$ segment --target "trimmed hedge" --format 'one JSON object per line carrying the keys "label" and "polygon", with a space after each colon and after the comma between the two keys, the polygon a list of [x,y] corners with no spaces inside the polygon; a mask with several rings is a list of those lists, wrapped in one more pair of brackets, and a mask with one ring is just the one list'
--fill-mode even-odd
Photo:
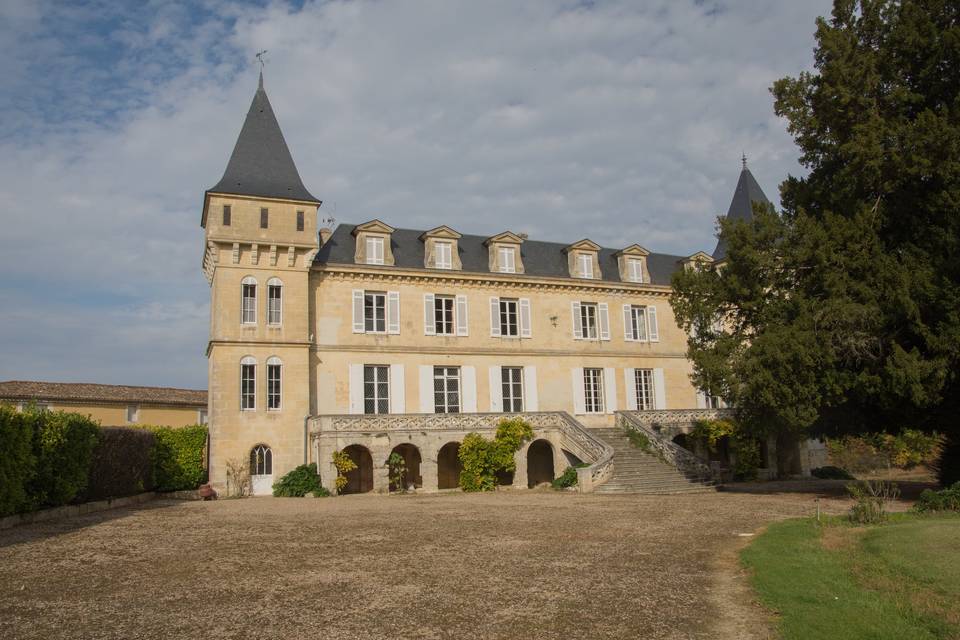
{"label": "trimmed hedge", "polygon": [[139,428],[119,427],[102,427],[99,432],[98,441],[93,453],[89,474],[89,484],[83,495],[83,500],[90,501],[131,495],[154,489],[154,485],[153,450],[156,445],[156,438],[153,432]]}
{"label": "trimmed hedge", "polygon": [[36,459],[33,453],[33,429],[26,414],[18,413],[11,405],[0,404],[0,516],[16,513],[22,510],[28,504],[27,483],[33,475],[36,464]]}
{"label": "trimmed hedge", "polygon": [[177,428],[154,426],[146,427],[157,438],[154,450],[153,466],[155,474],[156,490],[163,491],[192,490],[207,482],[207,472],[205,468],[205,450],[207,439],[207,429],[203,424]]}

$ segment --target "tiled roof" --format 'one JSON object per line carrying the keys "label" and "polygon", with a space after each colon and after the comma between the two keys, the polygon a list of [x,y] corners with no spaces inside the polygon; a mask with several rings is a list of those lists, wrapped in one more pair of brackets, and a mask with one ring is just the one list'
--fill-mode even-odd
{"label": "tiled roof", "polygon": [[[536,276],[556,278],[570,278],[567,257],[563,250],[569,243],[547,242],[527,239],[521,244],[521,256],[526,276]],[[391,235],[391,247],[397,268],[424,268],[424,243],[419,239],[424,230],[396,229]],[[355,238],[350,234],[356,224],[341,223],[319,251],[315,259],[315,264],[354,264]],[[457,242],[463,272],[489,273],[488,249],[483,243],[486,237],[464,234]],[[647,256],[647,266],[653,284],[670,286],[672,274],[681,267],[681,262],[685,257],[666,254],[652,253]],[[619,249],[601,248],[598,257],[603,282],[621,282],[616,254]],[[511,275],[498,273],[497,276]]]}
{"label": "tiled roof", "polygon": [[132,404],[182,405],[187,406],[207,406],[207,391],[175,388],[81,383],[48,382],[36,381],[2,381],[0,385],[0,399],[9,400],[25,400],[95,402]]}
{"label": "tiled roof", "polygon": [[[744,164],[730,206],[726,215],[727,219],[749,221],[753,219],[753,210],[751,205],[755,202],[769,205],[771,204],[749,169]],[[725,258],[727,249],[725,240],[720,237],[711,257],[718,261]]]}

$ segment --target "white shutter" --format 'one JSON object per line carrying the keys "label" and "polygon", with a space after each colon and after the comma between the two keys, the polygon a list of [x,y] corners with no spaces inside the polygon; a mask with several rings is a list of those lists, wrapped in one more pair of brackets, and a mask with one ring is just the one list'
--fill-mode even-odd
{"label": "white shutter", "polygon": [[500,330],[499,297],[490,297],[490,335],[493,337],[499,337],[501,334]]}
{"label": "white shutter", "polygon": [[388,294],[388,307],[387,311],[388,319],[388,334],[400,334],[400,309],[399,292],[395,291],[390,291]]}
{"label": "white shutter", "polygon": [[585,405],[585,393],[583,368],[574,368],[571,370],[572,376],[574,408],[574,413],[578,415],[586,414]]}
{"label": "white shutter", "polygon": [[419,365],[419,386],[420,408],[420,413],[434,413],[433,371],[433,367],[429,365]]}
{"label": "white shutter", "polygon": [[364,333],[364,290],[353,290],[352,294],[353,300],[352,309],[353,307],[353,333]]}
{"label": "white shutter", "polygon": [[659,410],[666,409],[665,386],[664,373],[662,368],[655,368],[653,371],[654,395],[654,407]]}
{"label": "white shutter", "polygon": [[656,310],[656,307],[652,306],[647,306],[647,319],[649,325],[648,336],[649,341],[654,342],[659,342],[658,325]]}
{"label": "white shutter", "polygon": [[435,335],[436,331],[435,318],[435,294],[424,294],[424,335]]}
{"label": "white shutter", "polygon": [[572,311],[573,333],[574,339],[583,339],[583,332],[581,324],[581,316],[580,311],[581,303],[574,301],[572,304]]}
{"label": "white shutter", "polygon": [[525,366],[523,370],[524,402],[524,411],[539,411],[538,399],[537,374],[535,366]]}
{"label": "white shutter", "polygon": [[389,385],[389,397],[390,413],[394,413],[401,414],[406,412],[405,405],[405,372],[404,365],[400,364],[394,364],[389,367],[390,380]]}
{"label": "white shutter", "polygon": [[624,378],[626,394],[626,410],[636,410],[638,407],[638,403],[636,383],[636,370],[633,368],[624,368]]}
{"label": "white shutter", "polygon": [[363,380],[364,364],[350,364],[348,380],[349,388],[348,394],[349,398],[348,414],[364,414],[364,387]]}
{"label": "white shutter", "polygon": [[468,336],[468,312],[467,299],[465,295],[456,295],[456,336]]}
{"label": "white shutter", "polygon": [[698,409],[703,409],[707,408],[706,396],[703,391],[698,390],[696,393],[696,404]]}
{"label": "white shutter", "polygon": [[614,368],[604,368],[603,372],[604,384],[604,401],[606,413],[612,414],[618,409],[617,400],[617,388]]}
{"label": "white shutter", "polygon": [[600,303],[598,306],[600,339],[606,341],[610,340],[609,312],[607,303]]}
{"label": "white shutter", "polygon": [[466,413],[477,413],[477,402],[476,371],[474,366],[463,366],[461,369],[461,382],[462,404],[461,410]]}
{"label": "white shutter", "polygon": [[634,337],[632,327],[632,306],[626,303],[623,307],[624,335],[624,339],[627,341],[633,341]]}
{"label": "white shutter", "polygon": [[503,408],[502,403],[502,375],[500,366],[489,366],[489,385],[490,407],[490,412],[502,412]]}
{"label": "white shutter", "polygon": [[531,313],[530,300],[526,298],[519,299],[520,331],[521,338],[531,338]]}

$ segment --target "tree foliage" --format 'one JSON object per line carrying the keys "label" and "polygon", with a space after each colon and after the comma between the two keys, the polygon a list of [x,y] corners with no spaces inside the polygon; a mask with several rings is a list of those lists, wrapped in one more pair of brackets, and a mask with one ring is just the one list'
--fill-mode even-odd
{"label": "tree foliage", "polygon": [[688,345],[697,384],[737,405],[740,422],[755,432],[826,432],[899,431],[903,427],[957,432],[960,353],[960,4],[947,1],[836,0],[831,18],[817,20],[815,70],[774,83],[775,112],[786,119],[808,175],[788,178],[781,186],[782,213],[756,206],[751,223],[721,220],[720,231],[728,245],[727,261],[718,269],[689,270],[675,275],[673,307],[682,326],[693,333]]}
{"label": "tree foliage", "polygon": [[525,443],[533,438],[533,431],[528,422],[518,418],[501,420],[493,440],[487,440],[477,433],[468,433],[459,447],[458,456],[462,464],[462,469],[459,481],[460,487],[465,491],[493,491],[496,487],[498,473],[515,471],[515,454]]}

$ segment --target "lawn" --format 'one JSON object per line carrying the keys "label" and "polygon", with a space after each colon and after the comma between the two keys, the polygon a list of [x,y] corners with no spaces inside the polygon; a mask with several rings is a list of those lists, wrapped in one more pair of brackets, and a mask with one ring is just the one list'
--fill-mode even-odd
{"label": "lawn", "polygon": [[777,615],[782,636],[788,640],[920,639],[960,638],[960,517],[923,517],[899,513],[886,525],[856,528],[834,519],[825,527],[810,519],[795,519],[774,524],[740,555],[745,566],[752,571],[752,583],[762,603]]}

